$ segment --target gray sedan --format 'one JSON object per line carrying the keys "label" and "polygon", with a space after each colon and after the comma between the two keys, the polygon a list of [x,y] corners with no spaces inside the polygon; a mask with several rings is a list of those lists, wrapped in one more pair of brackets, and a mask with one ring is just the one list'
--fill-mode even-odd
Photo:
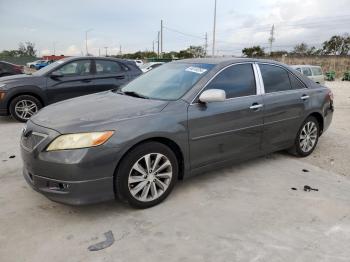
{"label": "gray sedan", "polygon": [[21,144],[24,177],[32,187],[52,200],[69,204],[87,204],[117,198],[139,208],[146,208],[158,204],[168,196],[177,180],[230,164],[276,151],[288,149],[292,153],[301,157],[309,156],[315,148],[319,138],[331,123],[333,112],[333,95],[329,89],[315,83],[294,70],[282,64],[266,60],[242,59],[191,59],[168,63],[139,77],[118,90],[109,91],[64,101],[46,107],[28,121],[22,135]]}

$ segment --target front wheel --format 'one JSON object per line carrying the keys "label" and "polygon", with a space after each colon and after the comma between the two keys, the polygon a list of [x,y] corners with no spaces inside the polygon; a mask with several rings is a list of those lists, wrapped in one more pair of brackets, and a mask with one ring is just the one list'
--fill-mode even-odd
{"label": "front wheel", "polygon": [[293,147],[290,151],[292,153],[300,157],[305,157],[311,154],[314,150],[318,142],[319,135],[320,133],[319,124],[316,118],[312,116],[310,116],[304,121],[299,130]]}
{"label": "front wheel", "polygon": [[156,205],[164,200],[169,195],[177,180],[178,174],[178,161],[173,151],[165,145],[157,142],[148,142],[139,145],[133,149],[125,156],[116,172],[115,185],[116,191],[119,198],[126,201],[132,206],[139,208],[147,208]]}
{"label": "front wheel", "polygon": [[30,95],[21,95],[19,96],[14,98],[11,102],[9,108],[10,113],[12,117],[21,122],[25,122],[30,119],[29,118],[35,114],[42,108],[42,104],[41,103],[37,98]]}

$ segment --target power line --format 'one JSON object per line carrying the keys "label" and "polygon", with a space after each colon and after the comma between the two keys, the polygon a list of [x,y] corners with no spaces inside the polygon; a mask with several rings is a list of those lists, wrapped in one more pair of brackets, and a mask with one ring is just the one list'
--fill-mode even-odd
{"label": "power line", "polygon": [[206,38],[204,37],[203,37],[187,33],[183,32],[180,31],[169,27],[163,25],[163,28],[176,33],[181,34],[185,36],[191,37],[203,40],[204,39]]}

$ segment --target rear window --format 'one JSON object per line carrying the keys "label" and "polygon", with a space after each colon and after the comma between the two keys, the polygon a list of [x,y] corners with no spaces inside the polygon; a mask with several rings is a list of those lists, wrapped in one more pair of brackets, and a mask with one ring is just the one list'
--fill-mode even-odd
{"label": "rear window", "polygon": [[310,68],[306,67],[303,67],[302,70],[302,74],[306,76],[312,76],[312,74]]}
{"label": "rear window", "polygon": [[259,64],[264,84],[265,92],[268,93],[276,92],[285,91],[291,90],[291,86],[288,72],[282,68],[277,66],[270,65],[264,64]]}
{"label": "rear window", "polygon": [[311,68],[313,75],[322,75],[323,73],[322,74],[322,69],[319,67],[313,67]]}
{"label": "rear window", "polygon": [[122,70],[121,66],[118,62],[106,60],[96,60],[96,74],[113,74],[120,73]]}

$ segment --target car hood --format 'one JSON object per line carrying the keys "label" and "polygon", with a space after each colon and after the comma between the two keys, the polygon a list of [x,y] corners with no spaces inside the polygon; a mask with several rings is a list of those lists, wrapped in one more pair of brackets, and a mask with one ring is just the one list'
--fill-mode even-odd
{"label": "car hood", "polygon": [[1,84],[5,84],[5,86],[1,89],[6,89],[15,86],[20,86],[24,85],[35,84],[42,81],[44,79],[40,76],[36,76],[24,74],[19,74],[17,75],[8,76],[2,77],[0,79],[0,86]]}
{"label": "car hood", "polygon": [[108,91],[106,92],[98,93],[71,99],[56,103],[44,108],[37,114],[32,117],[31,121],[38,125],[52,129],[62,133],[76,132],[95,131],[101,130],[112,125],[116,122],[158,113],[169,103],[164,101],[138,98],[119,94],[112,91]]}

